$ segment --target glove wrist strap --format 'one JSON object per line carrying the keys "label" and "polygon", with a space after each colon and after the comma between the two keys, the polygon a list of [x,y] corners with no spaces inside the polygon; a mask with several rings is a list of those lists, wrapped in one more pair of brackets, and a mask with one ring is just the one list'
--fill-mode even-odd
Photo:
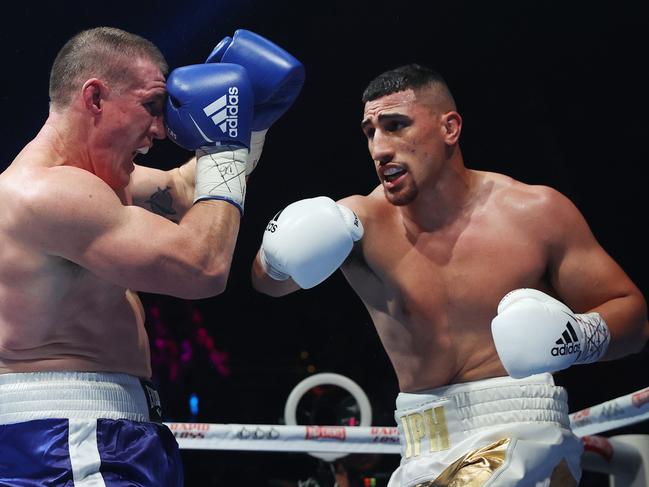
{"label": "glove wrist strap", "polygon": [[265,255],[263,247],[261,247],[259,252],[260,256],[260,262],[264,272],[273,279],[277,281],[284,281],[289,279],[290,277],[289,275],[282,272],[273,267],[268,261]]}
{"label": "glove wrist strap", "polygon": [[346,207],[342,205],[337,205],[337,209],[338,209],[350,233],[351,238],[355,242],[361,239],[363,235],[364,231],[363,225],[355,213],[351,209]]}
{"label": "glove wrist strap", "polygon": [[606,352],[610,343],[610,331],[606,323],[599,313],[594,312],[592,313],[574,315],[583,333],[583,337],[581,351],[575,363],[582,364],[597,362]]}

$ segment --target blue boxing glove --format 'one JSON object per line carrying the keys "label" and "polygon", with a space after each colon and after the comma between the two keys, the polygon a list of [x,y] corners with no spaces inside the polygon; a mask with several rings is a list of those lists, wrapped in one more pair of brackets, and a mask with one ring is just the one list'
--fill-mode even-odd
{"label": "blue boxing glove", "polygon": [[168,96],[165,105],[165,121],[167,133],[172,140],[185,149],[196,151],[195,202],[208,199],[221,199],[236,205],[243,214],[246,186],[245,171],[251,132],[253,101],[252,87],[245,69],[239,65],[222,63],[185,66],[172,71],[167,80]]}
{"label": "blue boxing glove", "polygon": [[207,59],[205,63],[214,63],[221,62],[239,64],[247,69],[252,85],[254,94],[254,108],[250,152],[246,172],[249,175],[255,167],[260,157],[266,133],[270,126],[287,111],[299,94],[304,83],[305,75],[304,66],[294,57],[279,46],[259,35],[247,30],[240,29],[234,32],[233,38],[226,37],[219,42]]}

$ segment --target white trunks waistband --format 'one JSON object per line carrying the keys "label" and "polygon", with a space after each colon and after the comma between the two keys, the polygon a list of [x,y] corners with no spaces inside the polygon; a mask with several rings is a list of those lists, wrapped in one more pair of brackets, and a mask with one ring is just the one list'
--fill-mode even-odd
{"label": "white trunks waistband", "polygon": [[18,373],[0,374],[0,424],[8,424],[39,419],[59,418],[82,419],[124,419],[144,422],[153,420],[153,411],[160,409],[160,403],[155,389],[138,378],[127,374],[115,373],[69,372],[35,372],[33,373]]}
{"label": "white trunks waistband", "polygon": [[[402,440],[402,448],[427,448],[431,451],[445,450],[470,436],[473,430],[524,422],[549,422],[557,424],[564,428],[569,428],[567,396],[565,389],[555,386],[551,374],[540,374],[523,379],[513,379],[509,377],[501,377],[466,383],[457,384],[419,393],[400,393],[397,398],[397,409],[395,417]],[[404,455],[413,452],[401,451]]]}

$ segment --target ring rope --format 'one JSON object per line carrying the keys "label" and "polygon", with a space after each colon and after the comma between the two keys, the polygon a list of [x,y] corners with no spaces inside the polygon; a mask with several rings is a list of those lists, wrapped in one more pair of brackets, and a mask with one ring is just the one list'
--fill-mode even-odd
{"label": "ring rope", "polygon": [[573,432],[580,437],[591,435],[637,423],[649,419],[649,387],[637,391],[570,414],[570,420]]}
{"label": "ring rope", "polygon": [[[360,426],[356,427],[338,426],[236,424],[180,423],[165,423],[173,433],[182,449],[268,451],[318,453],[377,453],[396,454],[400,453],[399,435],[397,427],[385,426]],[[637,423],[649,418],[649,387],[570,414],[571,424],[576,435],[582,437]]]}
{"label": "ring rope", "polygon": [[293,425],[231,424],[183,423],[164,423],[170,428],[177,440],[181,449],[230,450],[269,451],[317,453],[400,453],[398,429],[395,427],[364,427]]}

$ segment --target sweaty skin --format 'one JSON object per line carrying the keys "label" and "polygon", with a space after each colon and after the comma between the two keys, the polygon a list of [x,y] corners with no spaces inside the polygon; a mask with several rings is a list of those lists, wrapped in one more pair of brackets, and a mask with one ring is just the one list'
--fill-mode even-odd
{"label": "sweaty skin", "polygon": [[[0,197],[4,202],[0,210],[0,373],[40,371],[88,371],[121,372],[148,379],[151,375],[149,344],[144,325],[144,309],[135,291],[158,293],[193,299],[216,295],[224,290],[239,227],[239,211],[223,201],[193,203],[195,160],[171,171],[162,171],[133,164],[134,156],[166,136],[161,116],[165,93],[165,78],[153,61],[135,60],[128,62],[135,74],[132,85],[116,95],[103,80],[88,79],[68,109],[52,110],[43,128],[0,176]],[[141,207],[156,211],[160,192],[165,193],[165,211],[177,224]]]}
{"label": "sweaty skin", "polygon": [[[451,384],[507,375],[496,352],[491,333],[491,321],[496,315],[499,301],[509,292],[518,288],[532,287],[557,297],[577,313],[598,311],[610,326],[612,341],[604,360],[614,359],[642,349],[649,331],[644,298],[626,274],[599,245],[578,209],[563,195],[549,187],[527,185],[501,174],[466,169],[458,143],[462,122],[452,100],[434,88],[417,90],[407,89],[366,102],[362,126],[380,183],[368,196],[353,195],[337,202],[352,209],[363,223],[365,233],[340,269],[367,309],[398,378],[401,392],[416,392]],[[274,281],[264,273],[258,254],[252,270],[253,283],[257,289],[275,297],[300,289],[292,280]]]}
{"label": "sweaty skin", "polygon": [[403,218],[397,208],[386,201],[381,186],[367,197],[355,196],[340,202],[355,210],[364,224],[365,236],[342,268],[345,277],[360,296],[375,324],[377,331],[397,374],[402,391],[415,391],[433,388],[446,384],[506,375],[495,350],[489,326],[499,301],[511,289],[529,287],[549,291],[546,274],[549,255],[541,226],[530,232],[525,225],[526,216],[508,202],[510,195],[541,212],[546,199],[553,198],[547,189],[526,187],[508,178],[494,174],[474,172],[472,181],[480,188],[473,203],[436,231],[424,231]]}
{"label": "sweaty skin", "polygon": [[[34,183],[34,178],[49,177],[48,171],[57,171],[56,177],[64,187],[68,184],[78,184],[82,169],[50,166],[51,154],[40,151],[38,146],[30,145],[20,154],[10,170],[0,177],[0,192],[7,203],[1,211],[0,238],[2,245],[0,257],[0,373],[67,370],[104,371],[124,372],[143,377],[150,377],[149,345],[144,326],[144,310],[136,293],[107,281],[74,262],[60,256],[44,253],[41,242],[32,242],[24,236],[17,219],[13,221],[9,216],[25,213],[10,196],[21,184],[27,188]],[[69,218],[74,218],[80,212],[68,207]],[[123,188],[120,197],[129,203],[130,197]],[[89,188],[87,197],[90,201],[94,195]],[[68,238],[62,228],[61,238]]]}
{"label": "sweaty skin", "polygon": [[[366,234],[341,270],[366,306],[396,372],[401,391],[417,391],[449,384],[506,375],[492,341],[490,325],[502,297],[513,289],[528,287],[555,294],[575,310],[591,309],[610,301],[599,309],[605,316],[621,318],[632,332],[646,335],[646,320],[642,322],[643,297],[622,270],[598,244],[580,213],[567,198],[549,187],[527,185],[500,174],[465,169],[458,143],[461,120],[448,101],[434,93],[406,90],[366,103],[362,125],[381,184],[369,196],[355,196],[339,201],[355,211],[363,223]],[[625,354],[620,343],[609,350],[608,359]],[[638,345],[627,341],[632,351]]]}

